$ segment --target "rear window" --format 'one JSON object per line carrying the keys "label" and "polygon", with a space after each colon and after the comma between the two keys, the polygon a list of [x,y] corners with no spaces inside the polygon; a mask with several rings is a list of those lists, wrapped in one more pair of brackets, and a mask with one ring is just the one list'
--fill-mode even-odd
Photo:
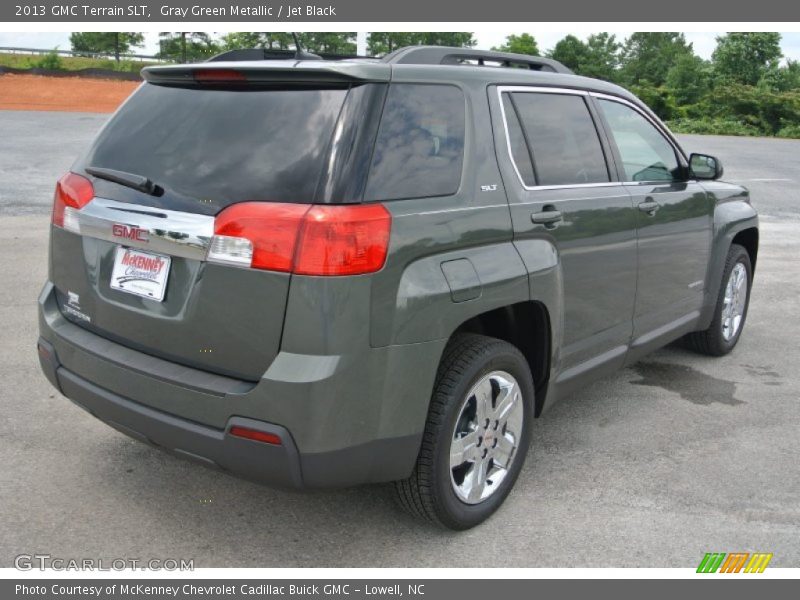
{"label": "rear window", "polygon": [[311,202],[323,167],[336,121],[347,93],[346,89],[263,89],[241,90],[182,88],[145,84],[104,129],[85,161],[85,166],[105,167],[146,176],[172,194],[186,196],[220,207],[247,200],[262,200],[292,202]]}
{"label": "rear window", "polygon": [[609,182],[610,178],[603,150],[593,120],[582,96],[544,93],[518,92],[512,96],[529,143],[537,178],[537,185],[566,185]]}
{"label": "rear window", "polygon": [[387,200],[450,195],[456,193],[460,183],[463,159],[465,126],[465,103],[463,92],[453,85],[391,84],[387,97],[376,142],[366,193],[367,200]]}

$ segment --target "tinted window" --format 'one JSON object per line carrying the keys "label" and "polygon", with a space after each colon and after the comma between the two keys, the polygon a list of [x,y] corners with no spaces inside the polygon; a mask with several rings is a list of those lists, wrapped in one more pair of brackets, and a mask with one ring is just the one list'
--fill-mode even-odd
{"label": "tinted window", "polygon": [[516,110],[509,94],[503,94],[503,103],[512,157],[522,180],[528,186],[535,186],[536,182],[530,155],[516,111]]}
{"label": "tinted window", "polygon": [[392,84],[389,90],[376,142],[365,198],[372,200],[383,200],[448,195],[455,193],[460,184],[463,155],[465,120],[464,96],[460,89],[453,86],[436,85]]}
{"label": "tinted window", "polygon": [[145,84],[111,121],[86,158],[85,165],[116,169],[146,176],[167,190],[164,198],[186,196],[220,207],[233,203],[249,200],[312,202],[337,118],[347,92],[343,89],[267,90],[243,91],[177,88]]}
{"label": "tinted window", "polygon": [[514,93],[513,97],[530,145],[539,185],[562,185],[609,182],[609,176],[601,144],[591,116],[582,96],[574,95],[524,92]]}
{"label": "tinted window", "polygon": [[628,181],[672,181],[680,178],[679,164],[673,147],[655,127],[637,111],[619,102],[600,100],[600,105],[608,122],[618,149]]}

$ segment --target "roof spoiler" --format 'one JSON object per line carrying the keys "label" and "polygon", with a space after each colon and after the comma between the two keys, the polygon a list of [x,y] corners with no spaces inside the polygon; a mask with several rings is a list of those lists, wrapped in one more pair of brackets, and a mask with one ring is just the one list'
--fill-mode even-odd
{"label": "roof spoiler", "polygon": [[341,62],[331,63],[323,61],[269,60],[256,61],[217,61],[186,65],[152,66],[144,68],[141,73],[144,80],[150,83],[158,84],[186,86],[216,84],[291,84],[336,85],[371,82],[388,82],[391,77],[391,66],[378,61],[345,63]]}

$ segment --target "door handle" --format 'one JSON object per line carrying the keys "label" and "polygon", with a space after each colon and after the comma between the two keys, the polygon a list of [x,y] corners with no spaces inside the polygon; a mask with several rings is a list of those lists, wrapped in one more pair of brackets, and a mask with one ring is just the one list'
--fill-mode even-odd
{"label": "door handle", "polygon": [[558,222],[563,220],[562,213],[557,210],[554,209],[550,210],[546,210],[536,213],[532,213],[531,218],[532,222],[536,224],[553,225]]}
{"label": "door handle", "polygon": [[647,213],[651,216],[653,216],[661,206],[658,202],[654,201],[651,197],[645,200],[645,201],[638,204],[638,207],[640,211]]}

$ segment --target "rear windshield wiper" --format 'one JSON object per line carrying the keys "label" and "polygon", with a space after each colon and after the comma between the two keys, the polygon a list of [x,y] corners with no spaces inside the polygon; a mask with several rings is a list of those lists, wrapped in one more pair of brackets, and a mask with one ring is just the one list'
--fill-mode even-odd
{"label": "rear windshield wiper", "polygon": [[150,195],[159,196],[163,193],[163,189],[147,177],[122,171],[107,168],[95,167],[86,167],[85,171],[93,176],[129,187]]}

